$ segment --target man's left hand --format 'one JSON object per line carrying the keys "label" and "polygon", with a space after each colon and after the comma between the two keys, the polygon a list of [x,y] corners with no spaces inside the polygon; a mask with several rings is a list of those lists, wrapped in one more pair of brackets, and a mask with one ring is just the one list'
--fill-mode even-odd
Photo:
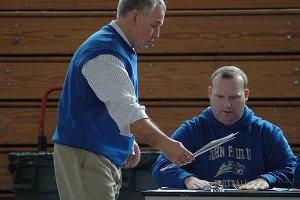
{"label": "man's left hand", "polygon": [[126,169],[133,168],[139,163],[140,159],[140,155],[141,155],[139,146],[138,145],[135,140],[134,143],[130,156],[126,159],[126,160],[123,167],[122,168]]}
{"label": "man's left hand", "polygon": [[254,190],[265,190],[269,188],[269,185],[267,181],[263,178],[259,178],[254,180],[241,185],[236,185],[237,189]]}

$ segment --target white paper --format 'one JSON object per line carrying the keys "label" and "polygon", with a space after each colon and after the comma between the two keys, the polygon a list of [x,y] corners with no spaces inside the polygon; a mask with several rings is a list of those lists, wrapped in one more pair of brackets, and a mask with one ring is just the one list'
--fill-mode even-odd
{"label": "white paper", "polygon": [[[238,132],[237,132],[216,140],[214,140],[210,142],[200,149],[194,153],[195,158],[196,157],[214,148],[231,140],[234,139],[236,134],[238,134]],[[173,164],[170,164],[172,165],[169,165],[161,169],[160,168],[160,172],[166,171],[165,170],[173,167],[177,165]]]}

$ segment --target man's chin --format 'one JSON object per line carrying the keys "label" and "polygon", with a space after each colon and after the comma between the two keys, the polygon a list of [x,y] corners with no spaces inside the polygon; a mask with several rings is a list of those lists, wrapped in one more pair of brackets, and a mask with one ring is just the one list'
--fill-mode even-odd
{"label": "man's chin", "polygon": [[143,50],[147,49],[149,45],[147,46],[140,46],[136,49]]}

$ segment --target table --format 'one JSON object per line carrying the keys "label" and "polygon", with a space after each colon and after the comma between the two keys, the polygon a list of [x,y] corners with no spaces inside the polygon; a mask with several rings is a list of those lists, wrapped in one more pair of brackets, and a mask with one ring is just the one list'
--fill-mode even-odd
{"label": "table", "polygon": [[146,200],[240,200],[238,199],[247,200],[256,200],[260,199],[265,200],[284,200],[288,199],[295,200],[300,200],[300,189],[277,189],[279,188],[265,191],[260,191],[238,190],[226,190],[223,192],[211,192],[200,190],[182,190],[166,189],[152,190],[142,191],[142,195],[144,195]]}

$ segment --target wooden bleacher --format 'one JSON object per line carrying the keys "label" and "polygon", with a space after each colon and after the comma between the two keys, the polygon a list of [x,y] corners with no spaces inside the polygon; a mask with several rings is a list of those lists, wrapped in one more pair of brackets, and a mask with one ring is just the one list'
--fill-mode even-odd
{"label": "wooden bleacher", "polygon": [[[294,0],[213,0],[207,1],[199,0],[166,0],[168,9],[160,37],[146,50],[138,51],[139,61],[139,90],[141,104],[146,105],[149,116],[169,135],[185,120],[197,115],[209,105],[207,90],[211,73],[216,69],[225,65],[236,65],[245,71],[249,79],[250,98],[247,104],[258,115],[281,127],[293,150],[297,156],[300,152],[300,0]],[[1,72],[0,81],[0,199],[14,199],[14,195],[11,191],[12,185],[11,176],[7,169],[9,152],[37,151],[37,139],[42,95],[49,87],[62,85],[72,55],[79,45],[91,34],[115,18],[118,0],[80,0],[76,1],[66,0],[47,1],[43,0],[14,1],[0,0],[0,68]],[[46,114],[45,131],[50,151],[52,143],[51,139],[55,126],[59,91],[50,95]]]}

